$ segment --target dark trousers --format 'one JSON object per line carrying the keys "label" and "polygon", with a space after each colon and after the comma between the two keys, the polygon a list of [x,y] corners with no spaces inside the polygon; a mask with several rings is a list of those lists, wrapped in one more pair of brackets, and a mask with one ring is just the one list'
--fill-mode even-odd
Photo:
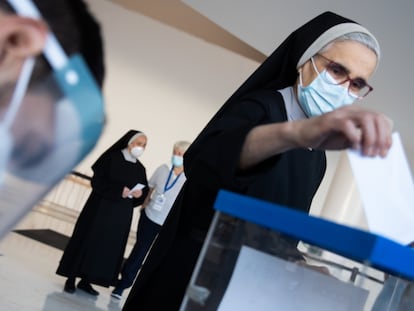
{"label": "dark trousers", "polygon": [[144,260],[146,255],[159,231],[161,226],[155,223],[148,218],[144,210],[142,210],[138,224],[137,233],[137,238],[134,246],[129,256],[125,262],[122,268],[121,273],[121,279],[117,282],[116,289],[118,290],[122,290],[129,287],[133,284],[135,278]]}

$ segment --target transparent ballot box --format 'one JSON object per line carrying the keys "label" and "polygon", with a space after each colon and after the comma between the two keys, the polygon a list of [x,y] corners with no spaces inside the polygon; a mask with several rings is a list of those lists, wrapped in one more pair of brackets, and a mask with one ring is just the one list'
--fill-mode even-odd
{"label": "transparent ballot box", "polygon": [[384,237],[315,217],[296,210],[222,190],[219,193],[214,207],[216,211],[181,306],[180,311],[207,310],[233,311],[254,310],[292,310],[339,311],[343,310],[356,311],[361,310],[380,311],[391,310],[395,311],[414,310],[414,259],[414,250]]}

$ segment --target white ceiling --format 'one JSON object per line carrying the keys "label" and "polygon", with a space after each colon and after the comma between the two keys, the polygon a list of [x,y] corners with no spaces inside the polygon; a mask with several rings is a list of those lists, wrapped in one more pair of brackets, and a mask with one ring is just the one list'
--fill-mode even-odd
{"label": "white ceiling", "polygon": [[263,53],[258,51],[257,49],[241,40],[200,13],[179,0],[153,0],[149,1],[119,0],[111,0],[116,3],[129,10],[134,11],[151,18],[204,40],[259,62],[263,61],[266,57]]}

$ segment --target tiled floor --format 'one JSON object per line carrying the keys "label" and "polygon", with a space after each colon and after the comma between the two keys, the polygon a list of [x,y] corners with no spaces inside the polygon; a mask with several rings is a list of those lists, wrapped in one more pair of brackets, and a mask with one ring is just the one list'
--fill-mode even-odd
{"label": "tiled floor", "polygon": [[[54,274],[63,251],[12,232],[0,241],[0,311],[23,311],[40,310],[45,311],[104,310],[117,311],[121,310],[126,298],[120,301],[113,300],[110,296],[111,288],[94,286],[101,294],[96,298],[79,290],[72,294],[65,293],[62,289],[65,279]],[[41,227],[45,216],[32,211],[17,227],[33,229],[33,223]],[[128,289],[124,294],[125,298],[128,294]],[[48,220],[48,228],[50,228],[50,220]]]}

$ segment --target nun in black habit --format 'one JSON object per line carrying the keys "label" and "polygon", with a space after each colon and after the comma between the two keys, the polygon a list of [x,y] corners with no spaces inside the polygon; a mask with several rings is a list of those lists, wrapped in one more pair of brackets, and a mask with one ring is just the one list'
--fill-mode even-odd
{"label": "nun in black habit", "polygon": [[92,288],[91,283],[107,287],[114,285],[117,280],[123,259],[132,220],[134,208],[142,204],[148,192],[148,187],[129,194],[130,190],[138,183],[147,185],[146,169],[138,159],[146,147],[147,139],[146,135],[140,131],[130,130],[100,156],[92,166],[93,176],[91,181],[92,191],[79,216],[72,235],[64,252],[56,273],[68,278],[65,284],[64,290],[72,294],[75,290],[75,278],[80,276],[81,280],[76,286],[92,295],[99,295],[97,291]]}
{"label": "nun in black habit", "polygon": [[[326,166],[325,150],[338,150],[348,148],[359,148],[365,156],[386,155],[391,145],[392,122],[384,115],[362,109],[356,105],[350,105],[350,99],[360,99],[372,90],[367,81],[376,69],[380,55],[378,43],[369,31],[353,21],[330,12],[325,12],[296,30],[272,53],[226,102],[201,132],[185,154],[184,167],[187,179],[139,274],[122,310],[162,310],[165,305],[170,310],[178,310],[180,306],[214,212],[212,207],[219,189],[224,189],[287,206],[305,212],[309,211],[311,203],[324,175]],[[326,72],[333,76],[333,80],[327,78]],[[325,91],[317,84],[327,86]],[[355,35],[347,38],[350,33]]]}

